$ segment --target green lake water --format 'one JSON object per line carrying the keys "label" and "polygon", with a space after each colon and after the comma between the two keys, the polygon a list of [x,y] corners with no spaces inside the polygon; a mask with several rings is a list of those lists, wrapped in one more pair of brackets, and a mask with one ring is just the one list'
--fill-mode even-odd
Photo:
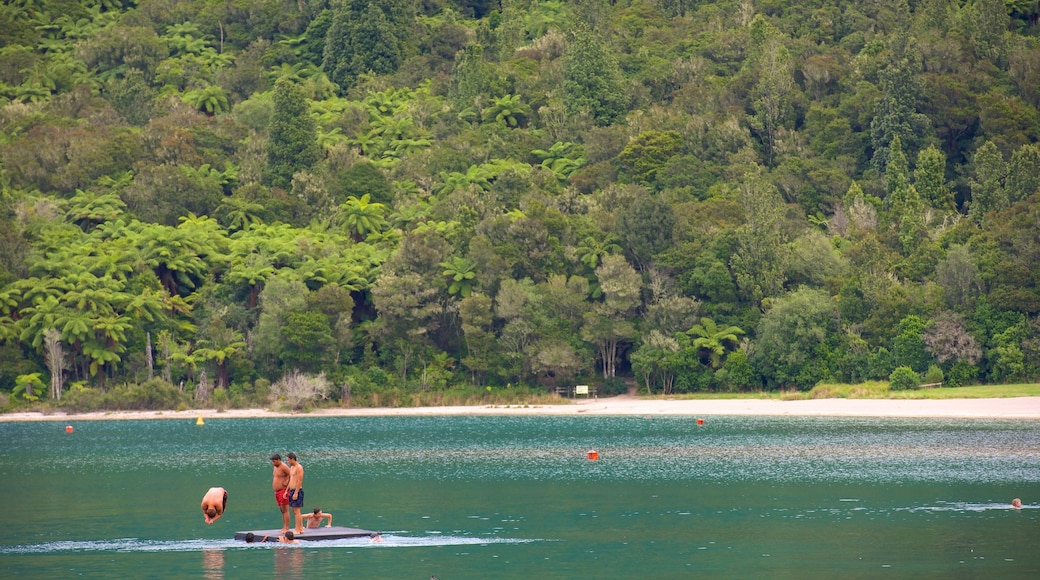
{"label": "green lake water", "polygon": [[[0,576],[7,578],[307,578],[332,577],[413,579],[500,578],[1039,578],[1040,562],[1040,421],[755,417],[708,417],[700,427],[692,417],[466,417],[208,419],[203,427],[185,420],[71,421],[73,434],[61,422],[0,423],[0,480],[8,496],[0,528]],[[385,541],[343,540],[286,546],[245,544],[231,539],[235,531],[281,527],[271,490],[269,453],[295,451],[306,469],[305,512],[318,506],[334,515],[334,524],[381,531]],[[198,503],[211,485],[229,489],[227,514],[212,526],[205,525]],[[1022,497],[1024,509],[1009,509],[1012,497]],[[585,459],[590,448],[599,451],[599,462]]]}

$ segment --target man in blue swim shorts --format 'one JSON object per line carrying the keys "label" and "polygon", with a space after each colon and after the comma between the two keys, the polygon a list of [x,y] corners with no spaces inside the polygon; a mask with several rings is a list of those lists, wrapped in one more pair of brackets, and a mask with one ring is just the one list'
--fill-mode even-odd
{"label": "man in blue swim shorts", "polygon": [[304,468],[298,461],[295,453],[291,452],[287,454],[287,460],[290,468],[290,472],[288,488],[289,506],[294,514],[294,535],[301,535],[304,531],[304,522],[300,512],[304,502],[304,493],[302,488],[304,476]]}

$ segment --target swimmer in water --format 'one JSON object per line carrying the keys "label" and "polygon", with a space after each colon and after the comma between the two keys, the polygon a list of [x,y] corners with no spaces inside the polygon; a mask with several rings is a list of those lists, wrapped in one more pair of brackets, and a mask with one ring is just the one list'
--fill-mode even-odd
{"label": "swimmer in water", "polygon": [[1011,507],[1016,509],[1020,509],[1022,505],[1020,498],[1014,498],[1011,503]]}

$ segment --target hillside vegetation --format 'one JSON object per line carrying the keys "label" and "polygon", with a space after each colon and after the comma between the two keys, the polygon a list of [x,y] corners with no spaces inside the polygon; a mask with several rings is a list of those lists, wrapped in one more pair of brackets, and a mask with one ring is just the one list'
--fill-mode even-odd
{"label": "hillside vegetation", "polygon": [[495,393],[549,394],[556,387],[591,382],[602,395],[635,386],[653,394],[809,390],[818,384],[890,381],[893,388],[1029,382],[1040,378],[1040,11],[1037,0],[581,0],[16,0],[0,5],[0,384],[10,407],[39,399],[79,407],[278,403],[298,407],[324,398],[354,405],[400,404]]}

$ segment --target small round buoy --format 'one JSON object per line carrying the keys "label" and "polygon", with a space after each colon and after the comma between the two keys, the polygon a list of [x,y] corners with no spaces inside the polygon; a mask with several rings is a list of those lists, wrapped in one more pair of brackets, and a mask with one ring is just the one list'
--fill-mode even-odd
{"label": "small round buoy", "polygon": [[65,428],[65,431],[68,433],[73,433],[74,431],[74,430],[73,426],[69,425],[68,424]]}
{"label": "small round buoy", "polygon": [[646,419],[651,419],[651,415],[646,415]]}
{"label": "small round buoy", "polygon": [[704,420],[702,418],[698,418],[696,421],[697,425],[702,425],[704,424]]}
{"label": "small round buoy", "polygon": [[588,461],[598,461],[599,459],[599,455],[597,451],[595,450],[589,450],[586,455]]}
{"label": "small round buoy", "polygon": [[200,415],[199,415],[196,422],[196,425],[201,426],[205,424],[202,416]]}

